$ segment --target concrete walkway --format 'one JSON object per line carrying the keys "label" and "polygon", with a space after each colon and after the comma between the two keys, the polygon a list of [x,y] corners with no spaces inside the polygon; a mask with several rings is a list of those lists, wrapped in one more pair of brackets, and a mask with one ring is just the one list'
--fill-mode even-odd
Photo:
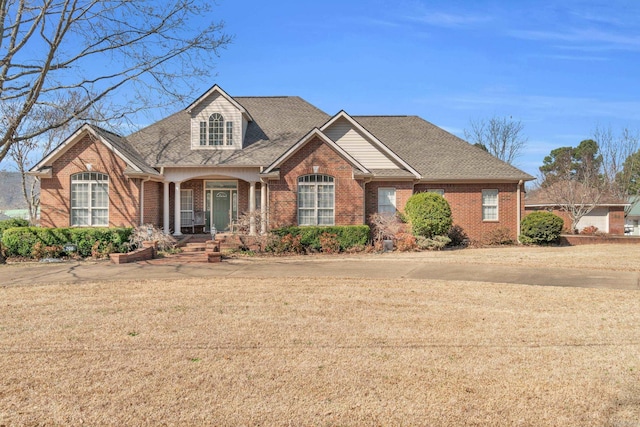
{"label": "concrete walkway", "polygon": [[217,264],[179,264],[168,259],[162,262],[115,265],[108,262],[72,262],[45,264],[33,263],[0,266],[0,286],[22,286],[36,284],[67,283],[81,283],[94,281],[172,279],[214,277],[331,277],[382,279],[434,279],[488,282],[548,286],[559,286],[640,290],[640,272],[622,271],[523,267],[492,264],[476,264],[446,263],[399,256],[387,257],[383,255],[359,255],[355,256],[315,256],[229,259]]}

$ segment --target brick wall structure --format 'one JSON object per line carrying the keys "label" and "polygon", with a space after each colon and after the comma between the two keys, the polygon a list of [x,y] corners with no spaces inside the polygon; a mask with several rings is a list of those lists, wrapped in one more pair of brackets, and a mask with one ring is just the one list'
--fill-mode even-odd
{"label": "brick wall structure", "polygon": [[41,178],[41,191],[40,195],[41,211],[41,225],[45,227],[70,227],[70,213],[71,175],[81,172],[100,172],[109,176],[109,226],[115,227],[136,225],[139,221],[139,213],[140,179],[130,179],[123,174],[127,165],[122,159],[93,137],[87,134],[79,141],[65,151],[52,165],[52,178]]}
{"label": "brick wall structure", "polygon": [[[353,166],[331,147],[316,137],[302,147],[280,166],[280,179],[269,181],[270,204],[269,209],[270,215],[269,227],[272,228],[290,225],[297,225],[297,199],[298,177],[315,173],[334,177],[335,200],[334,205],[335,225],[356,225],[363,224],[365,212],[364,199],[364,186],[363,181],[353,179]],[[314,173],[314,166],[318,168]]]}
{"label": "brick wall structure", "polygon": [[[498,229],[507,230],[512,239],[516,241],[518,228],[517,207],[517,183],[465,184],[445,184],[436,183],[432,184],[415,184],[414,193],[436,189],[443,189],[445,198],[451,207],[453,224],[461,227],[471,240],[482,242],[488,240],[492,233],[496,233]],[[482,191],[490,189],[498,189],[498,221],[482,221]],[[521,191],[521,218],[524,214],[524,191]]]}

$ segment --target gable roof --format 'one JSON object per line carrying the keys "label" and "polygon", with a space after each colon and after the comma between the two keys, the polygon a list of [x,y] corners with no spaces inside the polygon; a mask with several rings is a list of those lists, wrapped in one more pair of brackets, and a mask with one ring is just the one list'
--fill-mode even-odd
{"label": "gable roof", "polygon": [[420,173],[423,181],[452,181],[466,180],[470,181],[533,180],[534,177],[498,159],[487,152],[469,143],[417,116],[354,116],[353,118],[373,134],[396,154],[405,160]]}
{"label": "gable roof", "polygon": [[420,173],[417,171],[410,165],[401,158],[375,136],[366,129],[352,117],[343,110],[335,115],[319,129],[324,131],[331,127],[335,123],[339,120],[343,119],[350,123],[353,127],[363,134],[377,149],[407,170],[417,178],[420,178]]}
{"label": "gable roof", "polygon": [[253,119],[247,110],[234,99],[230,96],[216,84],[188,106],[185,110],[189,113],[199,104],[205,100],[209,96],[216,92],[237,108],[245,117],[249,121],[253,121]]}
{"label": "gable roof", "polygon": [[280,156],[270,165],[264,170],[265,175],[279,166],[284,161],[289,158],[301,148],[316,137],[322,140],[326,144],[328,145],[338,153],[353,166],[357,168],[362,173],[367,174],[371,173],[348,153],[332,140],[323,133],[317,128],[316,127]]}
{"label": "gable roof", "polygon": [[[167,117],[124,138],[96,126],[84,125],[37,164],[29,173],[42,176],[51,176],[50,164],[63,152],[75,143],[82,132],[89,132],[120,156],[128,164],[127,175],[161,176],[155,168],[166,167],[199,167],[204,166],[273,168],[307,141],[311,134],[321,137],[363,174],[380,179],[415,179],[425,182],[457,182],[472,181],[495,182],[516,182],[535,178],[417,116],[351,116],[342,110],[332,117],[298,96],[248,97],[231,97],[215,85],[185,109]],[[214,92],[222,96],[242,112],[248,118],[241,149],[191,149],[191,111]],[[357,156],[333,141],[324,133],[339,120],[344,120],[361,135],[376,153],[389,159],[389,167],[395,164],[399,169],[387,169],[384,163],[373,163],[367,168]]]}
{"label": "gable roof", "polygon": [[39,162],[30,169],[28,173],[35,174],[45,171],[50,167],[53,162],[83,138],[87,133],[100,141],[122,159],[134,173],[159,176],[158,171],[148,165],[128,142],[125,138],[97,126],[89,124],[84,124],[79,128],[69,137],[51,151]]}

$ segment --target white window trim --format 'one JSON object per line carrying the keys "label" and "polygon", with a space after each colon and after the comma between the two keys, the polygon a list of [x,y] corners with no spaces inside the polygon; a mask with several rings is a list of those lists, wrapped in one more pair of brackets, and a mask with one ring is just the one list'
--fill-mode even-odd
{"label": "white window trim", "polygon": [[[395,187],[379,187],[378,190],[378,201],[377,212],[381,214],[391,214],[391,213],[395,214],[397,211],[397,191]],[[393,200],[391,205],[393,208],[393,212],[382,212],[381,210],[381,206],[389,206],[387,205],[381,205],[381,192],[386,191],[390,191],[388,190],[393,190]]]}
{"label": "white window trim", "polygon": [[[499,222],[499,189],[482,189],[482,218],[483,222]],[[495,204],[489,204],[485,203],[485,192],[495,192]],[[496,214],[494,218],[489,219],[485,218],[485,207],[494,207],[495,205],[495,210]]]}
{"label": "white window trim", "polygon": [[[219,112],[214,112],[204,119],[193,119],[198,121],[198,134],[197,139],[192,137],[192,148],[200,150],[210,150],[239,149],[237,133],[235,127],[235,122],[232,120],[226,120],[224,115]],[[222,122],[221,125],[221,139],[218,145],[214,144],[214,140],[212,131],[214,130],[212,119],[214,115],[219,115]]]}
{"label": "white window trim", "polygon": [[427,189],[426,192],[430,192],[438,194],[444,197],[445,193],[445,190],[441,188],[434,188],[432,189]]}
{"label": "white window trim", "polygon": [[[70,190],[69,194],[70,198],[69,202],[70,202],[69,222],[72,227],[109,227],[110,215],[110,203],[109,196],[110,180],[108,175],[100,172],[90,172],[81,172],[71,175],[70,180]],[[94,209],[106,209],[107,213],[107,219],[106,224],[93,225],[92,221],[92,211],[94,208],[92,204],[93,185],[100,184],[104,184],[107,183],[107,203],[106,208],[102,207],[96,208]],[[89,184],[88,195],[88,207],[72,207],[73,197],[73,192],[74,184]],[[73,223],[74,214],[73,213],[74,210],[88,210],[88,224],[78,225]],[[86,173],[92,174],[96,175],[96,180],[75,179],[73,178]],[[98,174],[105,178],[103,179],[97,180]]]}
{"label": "white window trim", "polygon": [[[193,227],[194,211],[194,194],[193,189],[180,189],[180,195],[181,201],[180,199],[181,211],[180,210],[181,217],[181,227]],[[191,209],[183,209],[184,205],[182,202],[183,200],[183,194],[190,194],[189,199],[190,197],[191,203]],[[189,212],[189,216],[184,215]]]}
{"label": "white window trim", "polygon": [[[335,225],[335,179],[333,176],[322,174],[309,174],[298,177],[297,198],[297,218],[298,226],[331,226]],[[319,218],[319,210],[328,210],[329,208],[318,206],[318,191],[317,184],[328,185],[329,183],[332,187],[332,197],[331,202],[332,220],[330,224],[319,224],[318,218]],[[314,184],[315,188],[315,205],[313,208],[307,207],[301,208],[300,190],[301,186],[309,186]],[[308,211],[313,211],[314,224],[301,224],[301,217],[300,215],[301,209]],[[316,177],[316,181],[309,181],[305,182],[301,180],[307,177]],[[326,177],[330,179],[330,181],[317,181],[317,177]]]}

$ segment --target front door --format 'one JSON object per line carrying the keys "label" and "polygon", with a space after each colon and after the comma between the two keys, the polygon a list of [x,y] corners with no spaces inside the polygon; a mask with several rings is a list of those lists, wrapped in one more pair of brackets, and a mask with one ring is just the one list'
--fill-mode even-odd
{"label": "front door", "polygon": [[213,208],[212,206],[213,223],[218,231],[228,230],[231,219],[231,198],[232,200],[231,190],[212,190],[213,196]]}
{"label": "front door", "polygon": [[207,231],[211,230],[213,224],[218,232],[230,231],[232,222],[237,219],[237,188],[238,186],[236,181],[224,181],[205,181],[205,226]]}

